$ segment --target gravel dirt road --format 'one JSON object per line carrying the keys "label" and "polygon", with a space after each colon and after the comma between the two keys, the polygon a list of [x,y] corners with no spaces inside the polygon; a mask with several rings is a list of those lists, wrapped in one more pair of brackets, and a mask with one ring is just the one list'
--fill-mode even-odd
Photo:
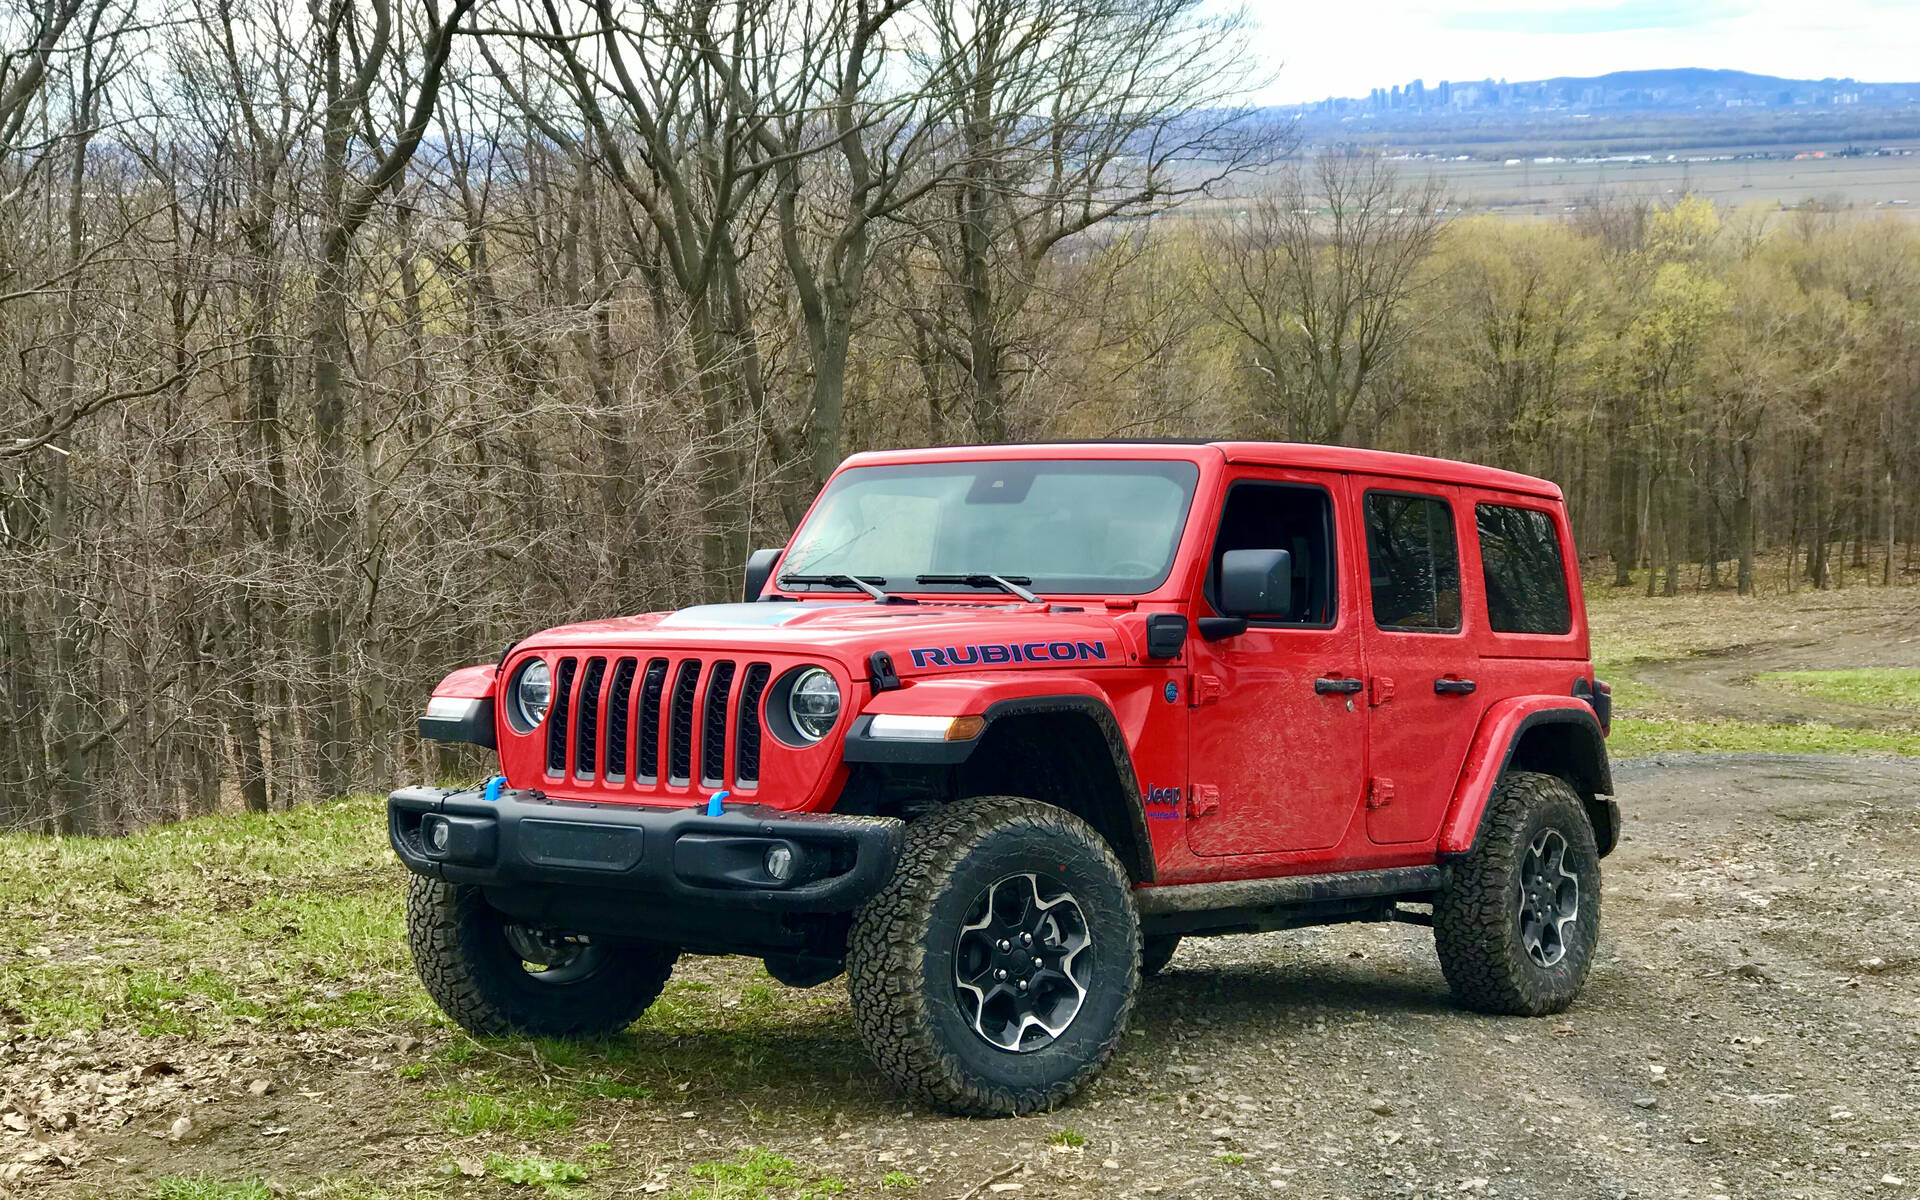
{"label": "gravel dirt road", "polygon": [[[1102,1080],[1070,1108],[1022,1120],[965,1121],[903,1106],[862,1062],[839,983],[805,992],[774,988],[744,1069],[738,1037],[630,1032],[619,1077],[644,1080],[651,1095],[588,1101],[566,1131],[449,1134],[437,1092],[396,1068],[450,1043],[453,1034],[424,1028],[417,1049],[390,1030],[263,1036],[168,1049],[167,1102],[126,1107],[140,1115],[83,1131],[74,1169],[33,1180],[42,1195],[149,1196],[165,1174],[296,1181],[340,1177],[452,1196],[530,1194],[470,1173],[493,1152],[595,1160],[591,1177],[564,1195],[796,1196],[809,1179],[843,1180],[850,1194],[879,1194],[885,1179],[929,1197],[1695,1197],[1920,1197],[1920,761],[1688,755],[1616,764],[1628,836],[1605,867],[1605,943],[1583,999],[1563,1016],[1534,1020],[1475,1017],[1451,1007],[1424,928],[1369,925],[1187,943],[1164,976],[1147,984],[1123,1052]],[[688,959],[680,976],[723,1007],[766,987],[746,965]],[[792,1161],[793,1175],[729,1189],[690,1166],[771,1153]],[[106,1069],[155,1051],[123,1043],[74,1043],[70,1056]],[[539,1073],[579,1075],[594,1064],[549,1065],[533,1057]],[[265,1096],[247,1089],[254,1077],[274,1080]]]}

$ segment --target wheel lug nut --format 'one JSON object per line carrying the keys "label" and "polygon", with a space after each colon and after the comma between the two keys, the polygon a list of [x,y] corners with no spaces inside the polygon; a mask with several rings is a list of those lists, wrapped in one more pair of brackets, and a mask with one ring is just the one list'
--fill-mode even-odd
{"label": "wheel lug nut", "polygon": [[1000,939],[997,944],[998,949],[1003,952],[1010,950],[1010,942],[1006,939]]}
{"label": "wheel lug nut", "polygon": [[1019,990],[1025,992],[1028,988],[1028,982],[1024,979],[1019,981],[1018,986]]}
{"label": "wheel lug nut", "polygon": [[1023,932],[1021,935],[1021,941],[1022,945],[1031,945],[1033,940],[1031,933],[1027,933]]}
{"label": "wheel lug nut", "polygon": [[1000,981],[1005,981],[1008,977],[1008,972],[1004,969],[1000,969],[995,972],[995,978]]}
{"label": "wheel lug nut", "polygon": [[1035,956],[1032,961],[1035,968],[1040,968],[1044,966],[1043,961],[1041,957]]}

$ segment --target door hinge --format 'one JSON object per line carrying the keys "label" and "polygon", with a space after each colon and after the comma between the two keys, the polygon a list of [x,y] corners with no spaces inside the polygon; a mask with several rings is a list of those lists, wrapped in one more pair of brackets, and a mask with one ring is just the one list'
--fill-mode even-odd
{"label": "door hinge", "polygon": [[1200,784],[1191,788],[1187,811],[1187,815],[1191,818],[1201,817],[1217,810],[1219,806],[1219,795],[1217,786]]}
{"label": "door hinge", "polygon": [[1194,674],[1189,689],[1189,705],[1194,708],[1217,702],[1221,694],[1221,682],[1217,676],[1206,674]]}
{"label": "door hinge", "polygon": [[1366,804],[1369,809],[1378,809],[1386,806],[1394,800],[1395,786],[1392,780],[1384,777],[1373,777],[1370,782]]}
{"label": "door hinge", "polygon": [[1370,704],[1376,706],[1384,704],[1393,699],[1395,688],[1394,682],[1390,677],[1372,676],[1370,684]]}

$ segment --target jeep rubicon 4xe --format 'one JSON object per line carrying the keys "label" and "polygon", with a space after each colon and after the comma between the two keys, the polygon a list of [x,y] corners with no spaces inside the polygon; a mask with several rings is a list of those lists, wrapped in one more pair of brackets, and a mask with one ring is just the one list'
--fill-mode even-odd
{"label": "jeep rubicon 4xe", "polygon": [[1607,756],[1610,688],[1594,678],[1572,540],[1558,487],[1520,474],[1429,458],[1308,445],[1217,442],[983,447],[858,454],[835,472],[786,548],[753,554],[740,602],[576,624],[526,637],[495,663],[456,671],[437,688],[419,725],[424,737],[496,749],[500,773],[479,790],[407,787],[389,798],[390,842],[411,872],[408,935],[425,988],[453,1019],[476,1034],[605,1035],[624,1028],[657,998],[681,954],[747,954],[794,987],[847,976],[854,1020],[877,1065],[909,1095],[962,1114],[1016,1114],[1056,1105],[1088,1082],[1115,1052],[1142,977],[1164,968],[1182,937],[1392,919],[1432,925],[1443,974],[1460,1004],[1488,1013],[1551,1014],[1574,999],[1594,959],[1600,914],[1599,863],[1619,837]]}

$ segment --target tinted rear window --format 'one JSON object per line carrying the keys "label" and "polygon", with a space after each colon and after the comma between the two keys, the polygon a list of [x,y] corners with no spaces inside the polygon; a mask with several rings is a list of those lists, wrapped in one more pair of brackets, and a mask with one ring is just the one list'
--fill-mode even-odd
{"label": "tinted rear window", "polygon": [[1450,504],[1438,497],[1369,491],[1364,499],[1373,614],[1377,628],[1392,630],[1455,631],[1460,628],[1460,584],[1454,524]]}
{"label": "tinted rear window", "polygon": [[1553,520],[1548,513],[1535,509],[1483,503],[1476,505],[1476,520],[1480,541],[1489,624],[1495,632],[1533,634],[1565,634],[1571,631],[1571,610],[1561,549]]}

